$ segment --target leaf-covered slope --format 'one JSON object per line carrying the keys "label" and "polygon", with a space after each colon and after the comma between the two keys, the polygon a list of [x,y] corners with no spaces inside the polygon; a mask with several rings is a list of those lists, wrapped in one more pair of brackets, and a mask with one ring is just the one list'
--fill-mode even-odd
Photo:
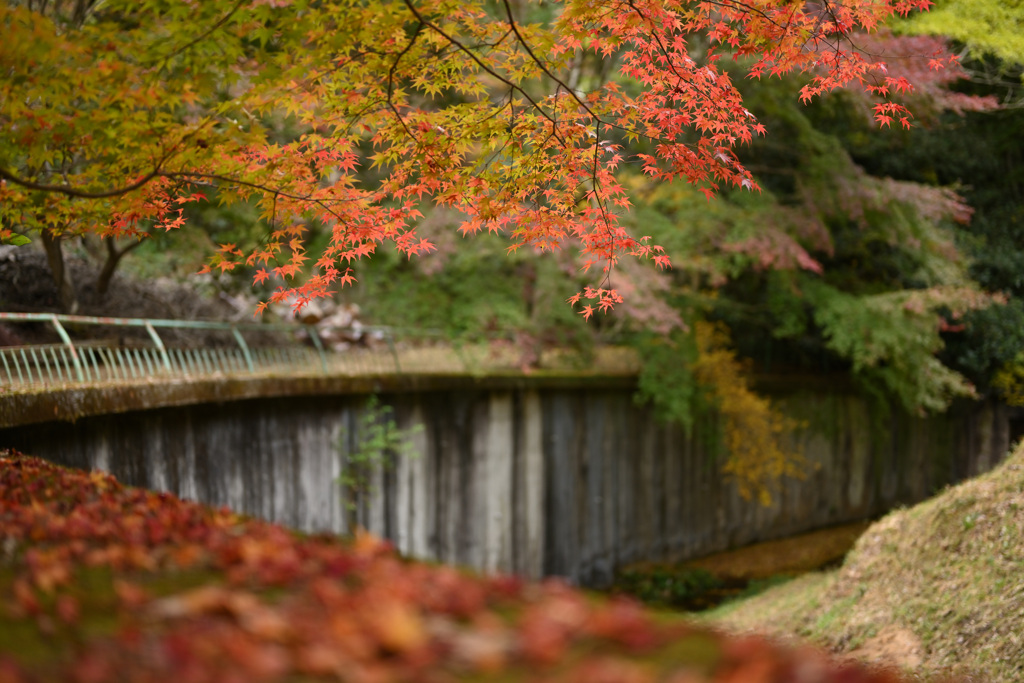
{"label": "leaf-covered slope", "polygon": [[12,682],[47,680],[104,681],[254,681],[295,680],[394,681],[515,680],[700,683],[706,681],[884,682],[896,678],[828,660],[820,651],[778,649],[759,638],[730,638],[648,613],[632,602],[597,600],[556,581],[532,586],[508,577],[477,577],[452,568],[403,561],[379,540],[362,534],[349,544],[332,537],[302,537],[276,526],[147,491],[123,487],[107,475],[66,470],[20,454],[0,451],[0,680]]}
{"label": "leaf-covered slope", "polygon": [[994,683],[1024,681],[1024,442],[996,470],[948,490],[925,503],[890,514],[865,532],[842,568],[828,574],[810,576],[772,590],[722,613],[715,619],[726,625],[746,629],[770,629],[779,635],[809,638],[838,652],[850,652],[875,659],[887,659],[932,671],[976,672]]}

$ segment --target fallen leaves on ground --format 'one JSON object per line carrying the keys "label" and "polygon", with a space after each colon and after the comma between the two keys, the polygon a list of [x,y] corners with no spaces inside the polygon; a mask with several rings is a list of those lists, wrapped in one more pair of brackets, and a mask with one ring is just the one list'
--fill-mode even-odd
{"label": "fallen leaves on ground", "polygon": [[0,451],[0,681],[175,681],[181,683],[331,679],[357,683],[496,679],[600,683],[881,682],[899,680],[893,675],[834,661],[818,651],[782,649],[758,638],[731,638],[649,613],[632,601],[596,599],[555,580],[533,585],[508,576],[483,577],[453,568],[402,560],[386,542],[364,533],[347,542],[331,536],[304,536],[275,525],[157,493],[123,486],[107,474],[78,472],[10,451]]}

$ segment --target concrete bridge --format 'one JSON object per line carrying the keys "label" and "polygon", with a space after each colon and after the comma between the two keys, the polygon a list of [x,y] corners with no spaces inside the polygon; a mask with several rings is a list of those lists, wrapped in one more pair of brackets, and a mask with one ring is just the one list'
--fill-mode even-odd
{"label": "concrete bridge", "polygon": [[[0,383],[0,447],[12,447],[67,465],[108,470],[126,483],[159,489],[311,531],[347,531],[350,503],[357,523],[393,540],[401,551],[414,556],[531,576],[562,575],[585,585],[607,584],[617,566],[636,561],[685,559],[731,547],[879,515],[895,505],[919,501],[945,485],[990,468],[1008,452],[1011,425],[1008,410],[993,403],[962,404],[944,416],[924,420],[894,411],[879,423],[861,396],[829,378],[777,378],[760,388],[807,425],[791,439],[812,464],[803,480],[786,481],[769,507],[745,500],[720,476],[717,457],[704,445],[714,417],[686,435],[678,428],[657,423],[649,410],[635,405],[636,361],[628,353],[607,349],[583,369],[566,359],[548,358],[546,370],[525,373],[515,368],[515,355],[489,349],[389,348],[325,357],[314,349],[299,362],[173,373],[165,371],[111,379],[107,367],[91,381]],[[399,459],[392,469],[375,471],[369,493],[349,502],[336,482],[354,445],[340,435],[356,433],[370,395],[393,407],[399,429],[422,425],[412,438],[419,457]]]}

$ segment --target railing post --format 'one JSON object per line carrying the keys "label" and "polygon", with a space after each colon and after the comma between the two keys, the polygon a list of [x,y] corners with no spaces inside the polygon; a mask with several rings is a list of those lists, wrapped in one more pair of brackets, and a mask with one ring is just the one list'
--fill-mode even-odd
{"label": "railing post", "polygon": [[70,350],[78,381],[85,382],[85,377],[81,362],[77,351],[70,337],[59,321],[58,316],[54,314],[50,316],[50,320],[64,343]]}
{"label": "railing post", "polygon": [[395,370],[397,374],[401,374],[402,372],[397,351],[394,340],[391,328],[390,327],[386,329],[385,334],[388,346],[395,365]]}
{"label": "railing post", "polygon": [[322,370],[325,375],[329,374],[325,350],[318,333],[314,325],[305,325],[306,331],[317,350],[321,361]]}
{"label": "railing post", "polygon": [[249,348],[243,337],[236,326],[232,325],[231,329],[235,339],[241,349],[248,368],[249,372],[255,372],[255,369],[251,353]]}
{"label": "railing post", "polygon": [[172,370],[168,353],[161,339],[158,335],[151,323],[147,321],[145,324],[145,328],[158,349],[161,355],[164,368],[169,375]]}

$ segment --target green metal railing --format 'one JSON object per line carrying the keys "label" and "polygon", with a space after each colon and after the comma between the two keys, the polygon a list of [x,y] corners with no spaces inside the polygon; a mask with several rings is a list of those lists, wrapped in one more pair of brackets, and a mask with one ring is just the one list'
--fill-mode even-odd
{"label": "green metal railing", "polygon": [[[311,325],[280,323],[234,323],[79,316],[53,314],[0,312],[0,323],[50,323],[63,343],[25,346],[0,347],[0,387],[20,385],[50,385],[176,377],[193,378],[202,376],[285,371],[329,372],[329,356],[315,327]],[[132,343],[84,340],[74,341],[67,329],[81,329],[88,326],[101,326],[117,328],[143,328],[149,341]],[[173,329],[220,333],[233,340],[233,344],[200,347],[167,345],[157,330]],[[284,345],[249,344],[244,333],[249,335],[275,333],[286,336],[289,342]],[[363,331],[383,332],[398,370],[392,339],[388,328],[362,328]],[[302,346],[295,338],[300,330],[304,331],[313,346]]]}
{"label": "green metal railing", "polygon": [[[452,344],[437,330],[403,329],[401,349],[395,343],[396,328],[375,326],[333,327],[321,331],[312,325],[281,323],[238,323],[76,316],[54,314],[0,312],[0,324],[10,327],[20,324],[49,324],[61,343],[0,347],[0,394],[20,389],[35,390],[87,384],[166,380],[191,380],[229,376],[280,375],[316,375],[336,377],[427,376],[493,377],[503,375],[523,376],[522,349],[502,338]],[[640,365],[631,349],[611,347],[599,348],[583,367],[575,355],[555,349],[544,352],[539,372],[561,376],[635,377]],[[342,352],[338,342],[362,336],[370,343],[352,345]]]}

